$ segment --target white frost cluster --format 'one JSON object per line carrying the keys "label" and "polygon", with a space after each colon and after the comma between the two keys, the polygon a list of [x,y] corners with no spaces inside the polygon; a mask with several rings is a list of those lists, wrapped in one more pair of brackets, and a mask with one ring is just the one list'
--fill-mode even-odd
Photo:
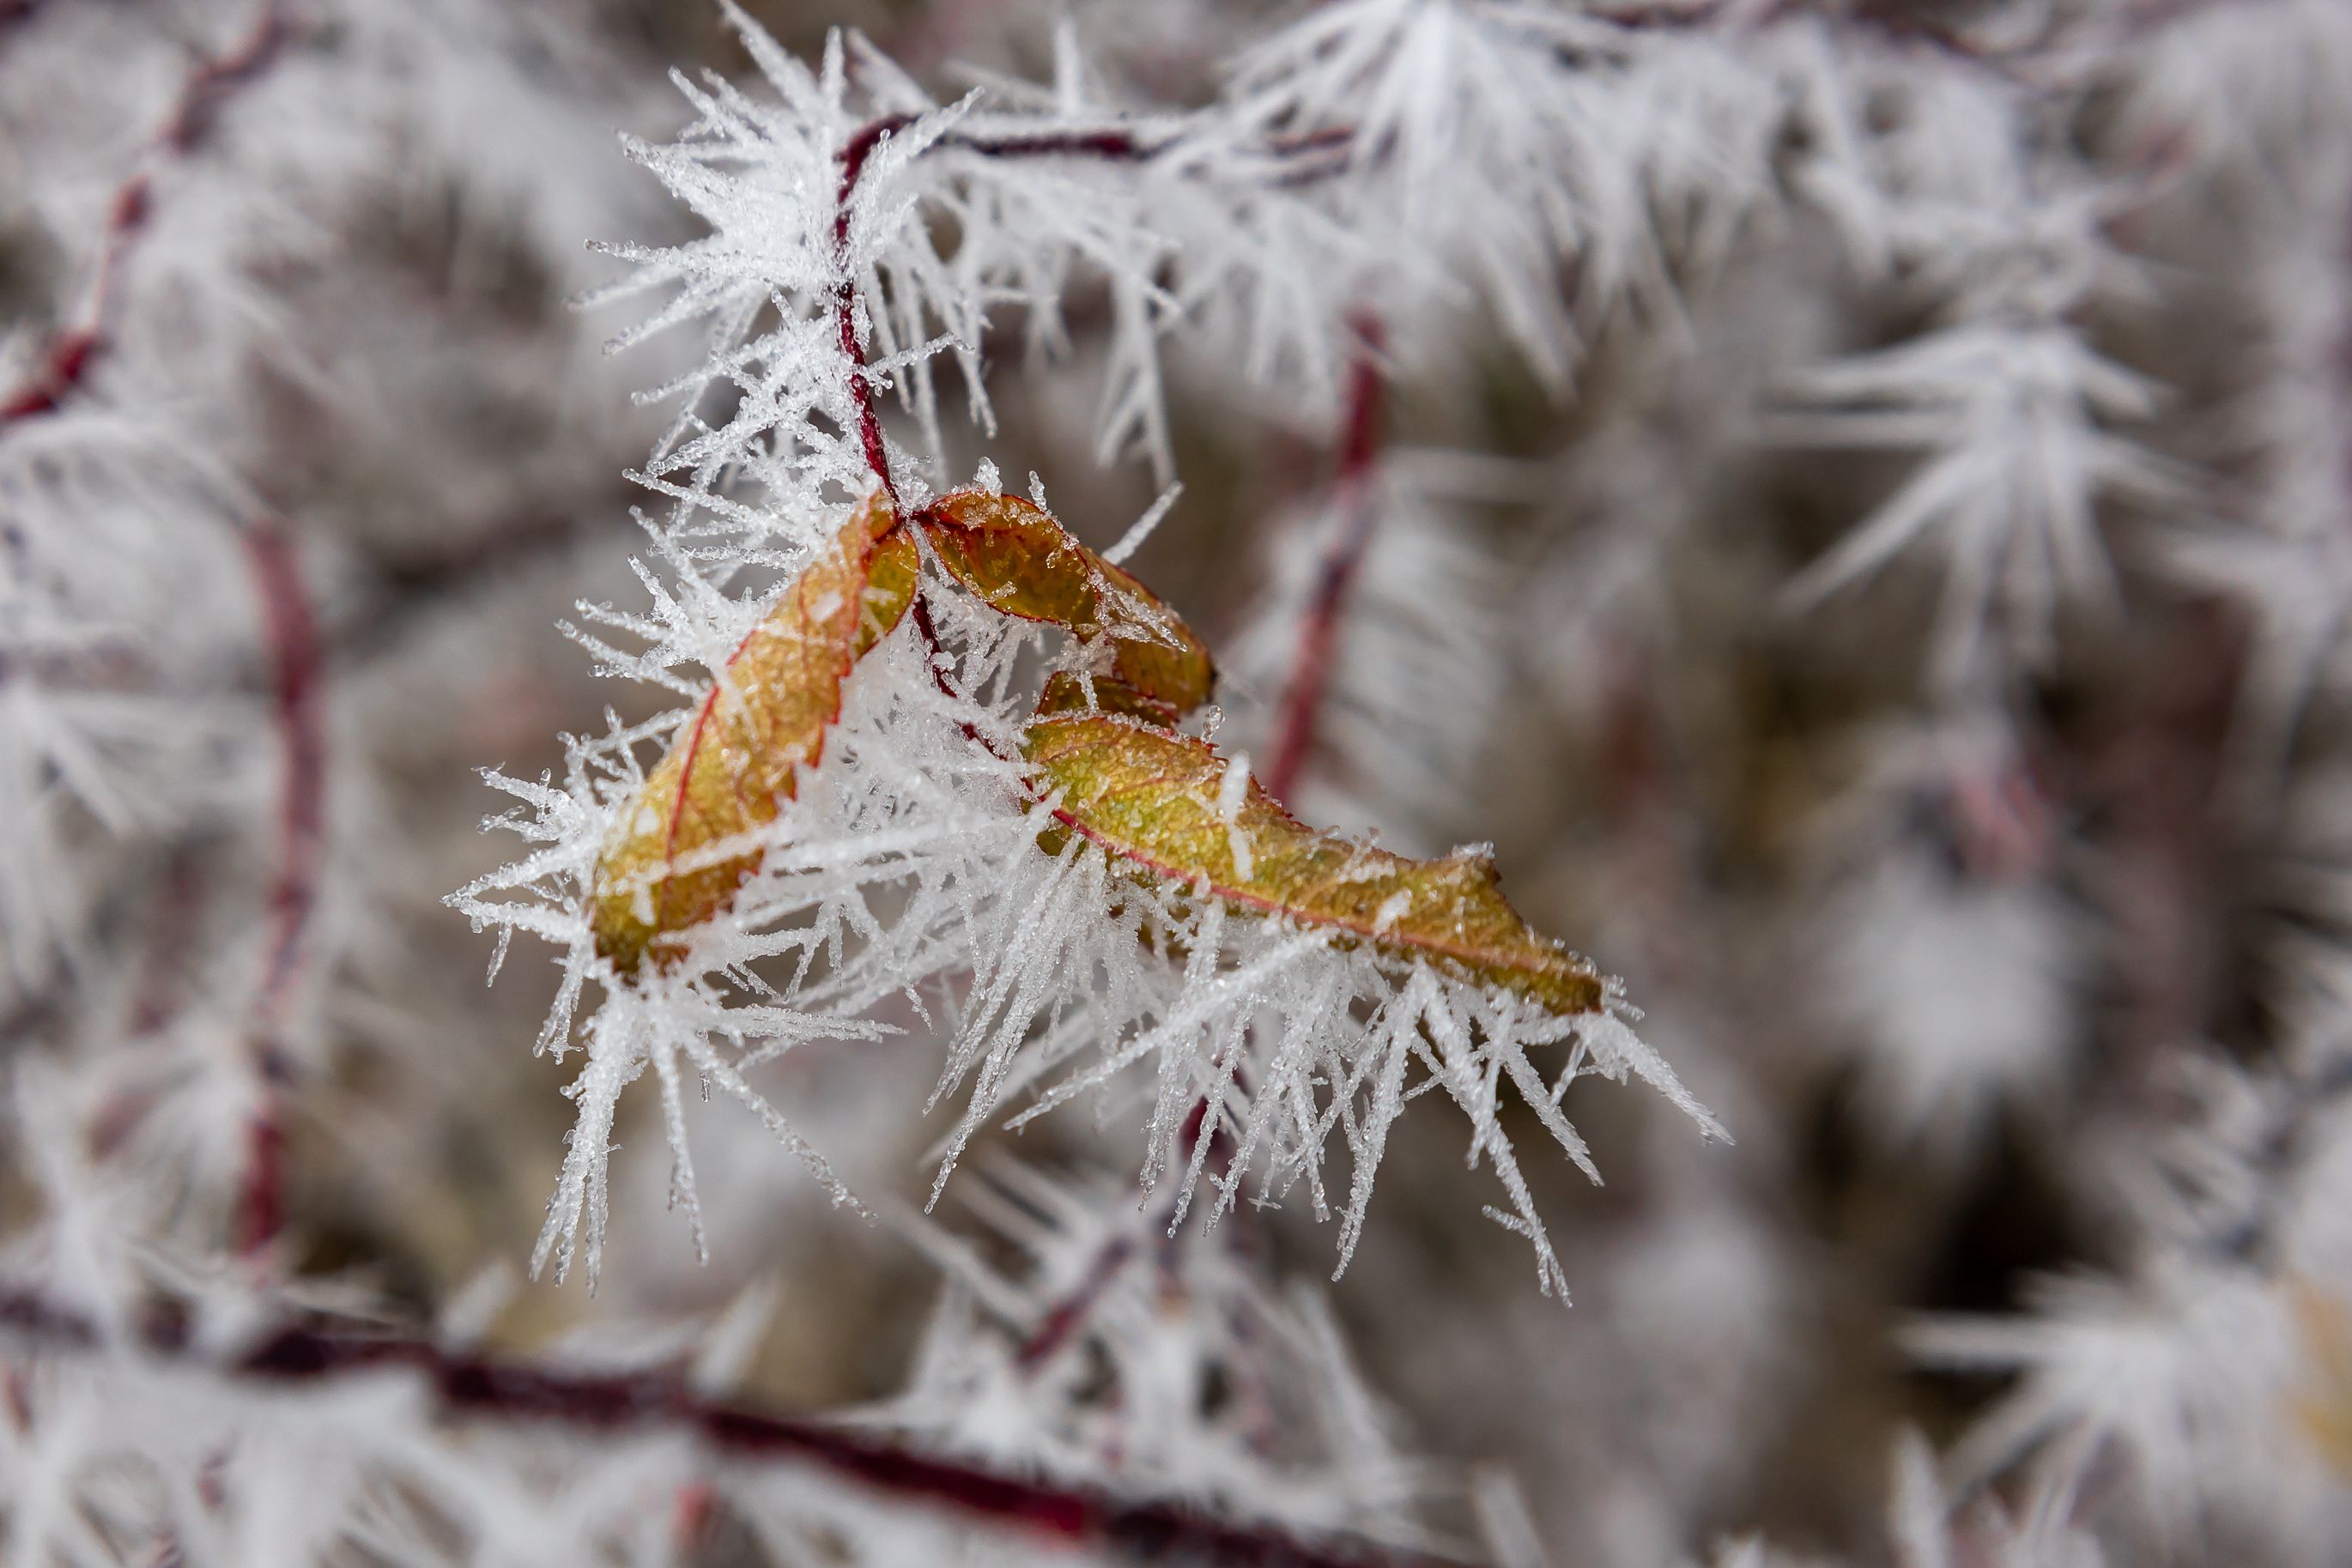
{"label": "white frost cluster", "polygon": [[1816,824],[1818,862],[1829,881],[1818,923],[1806,935],[1819,957],[1820,1013],[1850,1040],[1855,1061],[1858,1124],[1867,1135],[1895,1146],[1945,1154],[1984,1137],[1999,1113],[2065,1092],[2083,973],[2083,920],[2047,880],[2054,838],[2013,737],[1991,716],[1931,731],[1875,737],[1864,778]]}

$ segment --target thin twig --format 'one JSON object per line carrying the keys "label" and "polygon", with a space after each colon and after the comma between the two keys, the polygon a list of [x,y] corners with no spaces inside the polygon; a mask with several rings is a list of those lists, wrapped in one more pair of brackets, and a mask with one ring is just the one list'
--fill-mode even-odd
{"label": "thin twig", "polygon": [[244,537],[271,653],[274,719],[282,754],[277,867],[271,894],[270,939],[252,1008],[250,1034],[260,1093],[248,1130],[248,1150],[235,1217],[238,1250],[247,1258],[263,1251],[279,1232],[283,1216],[285,1135],[279,1090],[289,1073],[279,1040],[287,999],[298,971],[317,901],[324,827],[326,758],[320,682],[323,648],[290,535],[275,519],[264,517],[248,526]]}
{"label": "thin twig", "polygon": [[865,350],[857,333],[858,298],[849,258],[849,244],[856,189],[870,157],[886,137],[906,123],[902,117],[893,117],[866,123],[845,143],[838,155],[839,169],[834,225],[835,262],[838,276],[833,292],[840,350],[849,365],[848,386],[858,414],[859,434],[866,460],[890,502],[894,517],[898,513],[898,494],[889,470],[877,410],[874,401]]}
{"label": "thin twig", "polygon": [[278,857],[271,900],[271,941],[254,1009],[257,1033],[276,1034],[317,899],[317,876],[323,838],[326,762],[321,685],[323,649],[292,538],[278,522],[265,517],[247,528],[245,538],[270,651],[275,723],[283,754],[278,820]]}
{"label": "thin twig", "polygon": [[1342,517],[1319,565],[1314,594],[1304,618],[1281,707],[1272,765],[1262,780],[1266,790],[1278,800],[1289,800],[1311,754],[1330,676],[1347,597],[1359,574],[1377,522],[1377,498],[1372,482],[1378,457],[1381,411],[1380,356],[1385,336],[1380,320],[1360,311],[1352,320],[1359,345],[1352,369],[1335,495]]}
{"label": "thin twig", "polygon": [[95,362],[109,348],[111,319],[123,272],[152,216],[154,177],[157,166],[194,151],[210,132],[233,94],[262,75],[279,56],[294,30],[288,16],[273,5],[265,7],[248,37],[226,55],[199,60],[189,73],[169,113],[140,155],[141,168],[118,186],[110,204],[83,308],[76,322],[54,334],[38,367],[16,388],[0,395],[0,427],[54,411],[84,383]]}
{"label": "thin twig", "polygon": [[[848,257],[856,191],[871,158],[885,140],[914,123],[911,116],[891,114],[867,122],[852,134],[836,155],[838,169],[833,230],[836,272],[833,302],[841,352],[849,364],[848,385],[858,415],[858,433],[864,455],[896,511],[899,497],[888,464],[864,347],[857,331],[859,300]],[[992,137],[965,133],[945,135],[930,145],[992,158],[1079,157],[1126,162],[1150,158],[1165,143],[1148,143],[1120,127],[1014,134]]]}

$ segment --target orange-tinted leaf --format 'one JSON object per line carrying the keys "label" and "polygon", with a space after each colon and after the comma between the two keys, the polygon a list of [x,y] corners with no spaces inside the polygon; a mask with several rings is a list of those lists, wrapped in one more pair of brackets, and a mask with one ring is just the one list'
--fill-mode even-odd
{"label": "orange-tinted leaf", "polygon": [[1559,1013],[1595,1011],[1605,1004],[1604,982],[1590,964],[1529,927],[1504,898],[1491,860],[1471,854],[1419,862],[1320,832],[1298,822],[1255,783],[1228,779],[1230,763],[1202,741],[1113,716],[1071,713],[1041,717],[1025,731],[1024,749],[1064,823],[1161,880],[1198,886],[1231,904],[1336,931],[1528,998]]}
{"label": "orange-tinted leaf", "polygon": [[[1095,679],[1099,707],[1174,719],[1207,700],[1213,682],[1213,666],[1205,648],[1176,613],[1129,574],[1080,544],[1048,514],[1026,500],[977,490],[945,495],[916,517],[944,568],[984,601],[1008,615],[1062,626],[1085,642],[1108,638],[1113,654],[1109,674]],[[1048,693],[1049,706],[1083,699],[1084,686],[1071,681]]]}
{"label": "orange-tinted leaf", "polygon": [[693,864],[697,852],[775,820],[779,798],[794,794],[796,766],[819,760],[827,729],[840,712],[842,683],[855,661],[898,622],[913,599],[918,564],[913,544],[879,493],[862,507],[729,659],[726,679],[714,687],[609,836],[598,862],[593,918],[598,950],[625,974],[635,972],[650,955],[657,967],[673,959],[677,949],[661,939],[692,926],[725,907],[762,857],[757,849],[708,864]]}

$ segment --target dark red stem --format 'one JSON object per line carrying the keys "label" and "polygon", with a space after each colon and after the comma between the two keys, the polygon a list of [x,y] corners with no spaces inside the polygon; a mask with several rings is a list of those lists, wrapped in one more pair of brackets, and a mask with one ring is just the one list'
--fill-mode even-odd
{"label": "dark red stem", "polygon": [[278,1113],[277,1084],[288,1074],[277,1038],[316,904],[324,831],[326,758],[321,692],[322,646],[291,536],[275,519],[262,518],[247,528],[245,538],[270,653],[275,720],[282,754],[277,872],[271,893],[269,940],[249,1026],[264,1091],[251,1127],[246,1178],[238,1199],[237,1237],[240,1251],[250,1256],[276,1237],[282,1217],[284,1134]]}
{"label": "dark red stem", "polygon": [[322,645],[292,537],[276,521],[265,518],[249,528],[245,536],[269,648],[275,724],[279,736],[283,763],[278,819],[278,867],[271,895],[271,942],[255,1010],[265,1027],[274,1030],[298,965],[304,935],[316,903],[317,875],[324,832],[325,748],[321,682]]}
{"label": "dark red stem", "polygon": [[[865,350],[857,330],[857,290],[849,258],[854,197],[867,163],[885,140],[913,124],[913,116],[891,115],[865,123],[845,142],[837,155],[838,172],[833,234],[837,277],[832,292],[840,350],[850,366],[848,380],[861,447],[868,465],[896,509],[899,497],[891,476]],[[1074,157],[1122,162],[1148,160],[1167,144],[1149,142],[1117,126],[1091,129],[989,136],[951,132],[929,144],[931,150],[944,149],[996,158]]]}
{"label": "dark red stem", "polygon": [[1380,320],[1360,311],[1352,319],[1359,348],[1352,368],[1335,494],[1342,517],[1319,566],[1313,597],[1307,610],[1282,704],[1272,765],[1261,779],[1265,789],[1278,800],[1288,800],[1312,752],[1348,595],[1357,578],[1376,526],[1378,507],[1372,480],[1381,438],[1381,380],[1379,359],[1385,338]]}
{"label": "dark red stem", "polygon": [[1072,1289],[1049,1307],[1017,1353],[1016,1366],[1024,1375],[1033,1374],[1067,1343],[1087,1319],[1097,1302],[1136,1255],[1138,1237],[1123,1231],[1106,1239]]}
{"label": "dark red stem", "polygon": [[249,1260],[260,1258],[280,1234],[284,1221],[286,1135],[278,1090],[273,1084],[266,1086],[246,1129],[246,1155],[232,1222],[237,1256]]}
{"label": "dark red stem", "polygon": [[844,144],[838,155],[839,169],[833,234],[837,277],[833,295],[841,352],[849,365],[848,383],[856,414],[860,440],[866,460],[897,514],[899,497],[890,473],[879,418],[873,398],[865,350],[857,332],[857,293],[849,256],[854,198],[857,183],[870,158],[885,138],[909,123],[905,116],[880,119],[865,125]]}
{"label": "dark red stem", "polygon": [[[234,1355],[215,1359],[194,1344],[184,1321],[163,1319],[148,1323],[139,1337],[147,1352],[177,1364],[207,1365],[226,1378],[283,1385],[321,1385],[404,1367],[422,1379],[448,1415],[553,1424],[579,1433],[611,1435],[664,1427],[691,1431],[717,1452],[739,1458],[800,1462],[895,1496],[953,1510],[1070,1542],[1161,1561],[1188,1559],[1270,1568],[1449,1568],[1441,1559],[1381,1552],[1350,1543],[1310,1543],[1265,1527],[1219,1521],[1173,1500],[1125,1497],[1097,1489],[1061,1485],[915,1451],[885,1438],[818,1420],[708,1401],[667,1372],[572,1373],[452,1351],[425,1340],[372,1336],[297,1325],[279,1330]],[[90,1319],[30,1292],[0,1290],[0,1328],[45,1350],[96,1354],[108,1346]]]}
{"label": "dark red stem", "polygon": [[144,166],[120,184],[110,203],[81,318],[54,335],[37,368],[18,386],[0,395],[0,427],[54,411],[81,385],[109,344],[110,322],[122,272],[151,215],[154,165],[192,152],[210,133],[223,108],[237,89],[262,75],[279,55],[292,30],[288,18],[273,6],[265,8],[249,36],[226,56],[199,61],[184,80],[174,104],[141,156]]}

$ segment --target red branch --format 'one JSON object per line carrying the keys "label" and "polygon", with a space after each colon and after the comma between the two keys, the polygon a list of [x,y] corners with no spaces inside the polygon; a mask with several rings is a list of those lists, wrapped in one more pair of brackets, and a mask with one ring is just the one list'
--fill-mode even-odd
{"label": "red branch", "polygon": [[320,684],[322,647],[292,538],[275,521],[264,519],[248,529],[245,536],[270,649],[276,726],[279,733],[284,764],[280,796],[278,870],[271,898],[272,938],[256,1010],[264,1026],[274,1028],[294,974],[305,930],[316,901],[316,876],[323,834],[325,755]]}
{"label": "red branch", "polygon": [[[1071,1543],[1155,1560],[1192,1559],[1268,1568],[1451,1568],[1442,1559],[1386,1553],[1349,1542],[1309,1543],[1266,1527],[1217,1521],[1174,1500],[1126,1498],[1103,1490],[1059,1485],[922,1453],[850,1427],[703,1399],[670,1373],[573,1373],[455,1352],[424,1340],[370,1336],[298,1325],[281,1329],[232,1356],[212,1357],[192,1343],[184,1322],[163,1318],[140,1333],[145,1349],[170,1361],[207,1366],[223,1376],[264,1384],[302,1386],[404,1368],[423,1380],[447,1414],[553,1424],[579,1433],[610,1435],[663,1427],[690,1431],[719,1454],[752,1460],[801,1462],[881,1492],[948,1508]],[[26,1291],[0,1290],[0,1328],[47,1350],[95,1354],[109,1347],[92,1321]]]}
{"label": "red branch", "polygon": [[1016,1367],[1025,1375],[1033,1375],[1075,1336],[1097,1302],[1136,1254],[1138,1238],[1123,1231],[1106,1239],[1069,1291],[1050,1305],[1017,1352]]}
{"label": "red branch", "polygon": [[246,1128],[246,1155],[231,1224],[238,1256],[250,1260],[263,1257],[278,1237],[284,1223],[286,1180],[286,1134],[279,1096],[274,1084],[267,1084]]}
{"label": "red branch", "polygon": [[839,170],[834,225],[835,261],[838,275],[833,292],[840,350],[850,366],[848,384],[856,411],[859,435],[866,460],[889,500],[895,516],[898,510],[898,495],[889,471],[881,427],[866,367],[867,359],[857,331],[857,295],[850,264],[849,243],[856,188],[869,159],[884,139],[908,123],[903,116],[869,121],[845,142],[838,155]]}
{"label": "red branch", "polygon": [[318,626],[302,581],[293,538],[277,521],[264,517],[244,534],[271,654],[275,722],[282,752],[277,872],[271,894],[271,936],[253,1007],[252,1031],[264,1089],[249,1134],[250,1145],[237,1216],[238,1249],[248,1257],[266,1247],[278,1232],[282,1216],[284,1134],[278,1113],[276,1086],[286,1075],[277,1037],[316,904],[323,838],[326,762],[320,681],[323,655]]}
{"label": "red branch", "polygon": [[[856,321],[858,300],[849,257],[854,200],[860,177],[883,141],[913,124],[913,117],[893,114],[865,123],[845,142],[839,152],[833,234],[837,273],[833,301],[842,353],[850,365],[848,382],[856,413],[859,440],[867,464],[897,510],[899,497],[892,478]],[[988,157],[1089,157],[1118,162],[1147,159],[1159,150],[1120,129],[1109,127],[1096,130],[1019,134],[992,137],[952,133],[929,144]]]}
{"label": "red branch", "polygon": [[155,166],[194,150],[212,131],[224,106],[238,89],[261,76],[278,56],[293,30],[288,18],[273,6],[265,8],[247,38],[225,56],[199,60],[184,82],[175,103],[142,153],[142,167],[119,185],[110,204],[84,308],[77,321],[55,333],[38,367],[16,388],[0,395],[0,427],[54,411],[80,386],[109,344],[110,322],[124,269],[151,216]]}
{"label": "red branch", "polygon": [[1370,546],[1379,510],[1371,482],[1381,436],[1381,383],[1378,361],[1385,337],[1379,319],[1360,311],[1353,319],[1360,348],[1352,368],[1341,451],[1335,489],[1342,515],[1340,525],[1327,549],[1303,625],[1282,705],[1273,763],[1261,782],[1277,800],[1288,800],[1312,752],[1321,708],[1327,695],[1345,601]]}

